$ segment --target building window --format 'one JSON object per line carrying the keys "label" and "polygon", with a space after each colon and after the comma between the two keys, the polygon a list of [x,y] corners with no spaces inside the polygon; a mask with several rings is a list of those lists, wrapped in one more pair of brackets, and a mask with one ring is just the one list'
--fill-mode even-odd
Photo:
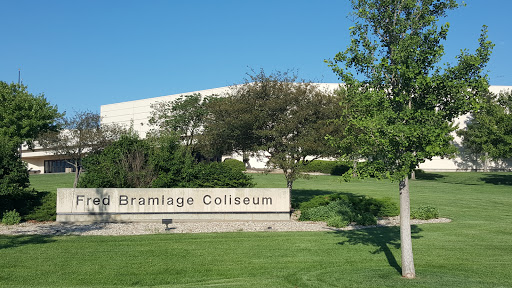
{"label": "building window", "polygon": [[71,172],[75,172],[75,170],[74,166],[69,163],[68,161],[64,160],[45,160],[44,163],[44,173],[58,173]]}

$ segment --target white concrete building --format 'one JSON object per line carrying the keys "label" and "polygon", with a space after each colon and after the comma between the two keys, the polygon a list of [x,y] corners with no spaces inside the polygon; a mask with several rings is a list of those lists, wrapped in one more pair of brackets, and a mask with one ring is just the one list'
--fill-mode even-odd
{"label": "white concrete building", "polygon": [[[182,93],[171,95],[124,102],[104,105],[101,106],[101,110],[102,122],[106,124],[115,123],[131,127],[143,138],[151,128],[148,122],[152,111],[151,105],[158,102],[167,101],[173,101],[181,96],[199,93],[203,96],[216,95],[221,96],[228,91],[231,87],[222,87],[218,88]],[[446,159],[436,158],[421,164],[419,168],[428,171],[479,171],[483,168],[483,164],[465,153],[463,149],[459,148],[460,152],[457,158],[451,159]],[[23,159],[29,164],[29,168],[42,173],[61,172],[68,167],[64,167],[62,163],[57,161],[57,157],[52,155],[46,151],[38,150],[34,152],[25,150],[23,154]],[[512,161],[498,163],[489,163],[490,170],[501,171],[512,171]],[[255,158],[250,160],[251,167],[258,168],[263,168],[265,165],[265,159],[257,159]],[[503,91],[512,90],[512,86],[491,86],[489,91],[496,93]],[[321,88],[333,91],[338,87],[339,83],[318,83]],[[459,128],[464,128],[470,115],[464,115],[455,121]],[[461,139],[455,135],[455,145],[461,146]],[[241,161],[241,156],[234,156]]]}

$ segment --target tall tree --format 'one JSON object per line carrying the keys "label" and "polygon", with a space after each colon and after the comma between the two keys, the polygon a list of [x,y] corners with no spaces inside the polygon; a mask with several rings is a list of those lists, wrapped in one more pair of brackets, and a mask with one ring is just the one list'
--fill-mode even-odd
{"label": "tall tree", "polygon": [[35,96],[28,92],[26,86],[12,83],[10,85],[0,80],[0,135],[4,136],[16,142],[20,145],[25,142],[31,146],[33,141],[38,135],[47,131],[57,131],[57,125],[56,120],[62,116],[58,111],[57,107],[50,104],[42,94]]}
{"label": "tall tree", "polygon": [[153,129],[152,133],[160,134],[177,133],[188,148],[195,144],[195,138],[201,131],[204,119],[207,113],[205,103],[207,102],[207,98],[203,99],[202,94],[193,94],[179,97],[179,98],[173,101],[164,101],[156,103],[150,106],[153,109],[149,121],[150,124],[157,127],[157,130]]}
{"label": "tall tree", "polygon": [[6,136],[0,135],[0,201],[6,201],[6,199],[20,194],[29,186],[29,174],[26,165],[21,160],[19,156],[19,143],[8,138]]}
{"label": "tall tree", "polygon": [[444,53],[442,42],[447,37],[449,24],[438,26],[438,20],[446,15],[447,11],[459,7],[455,0],[352,0],[354,26],[350,28],[351,43],[345,51],[338,53],[330,64],[345,84],[350,104],[347,118],[352,124],[365,132],[359,142],[365,145],[358,147],[359,154],[367,158],[374,167],[384,167],[384,173],[399,181],[400,207],[400,223],[402,266],[402,277],[415,278],[415,272],[412,249],[410,219],[409,175],[421,163],[436,156],[444,156],[454,153],[451,133],[456,129],[451,123],[457,117],[471,110],[480,100],[480,96],[488,90],[488,82],[483,70],[490,56],[492,45],[486,38],[486,28],[482,29],[480,44],[474,55],[464,50],[459,56],[457,65],[444,67],[438,64]]}
{"label": "tall tree", "polygon": [[328,144],[324,136],[333,132],[334,126],[330,124],[329,120],[336,117],[338,101],[335,95],[322,90],[315,84],[303,81],[297,81],[297,76],[279,72],[268,75],[262,70],[258,73],[250,75],[244,84],[235,86],[231,92],[225,97],[211,102],[210,113],[205,122],[204,138],[216,147],[215,152],[225,154],[236,152],[246,152],[259,153],[268,158],[267,165],[271,168],[283,169],[288,188],[292,189],[293,183],[301,174],[301,166],[320,157],[333,156],[334,150]]}
{"label": "tall tree", "polygon": [[38,138],[38,142],[43,148],[47,149],[56,155],[63,157],[75,168],[75,175],[74,186],[76,189],[82,170],[82,159],[88,154],[99,151],[103,149],[117,139],[126,132],[121,126],[112,124],[101,124],[101,117],[99,114],[87,111],[77,112],[73,117],[62,118],[60,125],[62,129],[61,131],[45,133]]}
{"label": "tall tree", "polygon": [[462,143],[463,147],[475,155],[479,155],[484,165],[484,172],[488,172],[488,163],[490,159],[495,161],[512,157],[512,91],[508,91],[497,94],[489,93],[486,97],[480,108],[472,113],[472,117],[467,125],[465,129],[458,130],[457,133],[462,139]]}
{"label": "tall tree", "polygon": [[58,111],[56,106],[52,106],[45,98],[44,95],[35,96],[28,92],[26,86],[12,83],[11,85],[0,80],[0,197],[0,201],[4,202],[8,199],[24,193],[29,185],[29,177],[26,165],[21,159],[21,144],[26,143],[32,148],[33,140],[39,135],[47,131],[54,131],[58,128],[55,120],[62,116]]}

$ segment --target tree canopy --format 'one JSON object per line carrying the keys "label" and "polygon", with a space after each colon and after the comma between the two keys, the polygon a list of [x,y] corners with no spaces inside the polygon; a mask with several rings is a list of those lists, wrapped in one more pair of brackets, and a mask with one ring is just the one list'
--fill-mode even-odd
{"label": "tree canopy", "polygon": [[80,180],[79,187],[86,187],[139,188],[144,187],[162,188],[183,187],[249,187],[253,186],[251,175],[243,173],[241,169],[232,166],[225,163],[197,163],[187,147],[183,146],[175,135],[163,134],[158,137],[151,137],[144,139],[139,139],[137,135],[124,135],[117,141],[100,152],[89,155],[84,160],[84,168],[88,171]]}
{"label": "tree canopy", "polygon": [[0,191],[1,201],[8,201],[5,199],[15,197],[24,192],[29,185],[29,178],[27,168],[21,159],[21,145],[25,142],[31,147],[35,138],[42,133],[49,131],[54,131],[58,128],[56,120],[63,115],[58,112],[57,107],[52,105],[45,99],[44,95],[35,96],[28,92],[26,86],[12,83],[10,85],[0,80]]}
{"label": "tree canopy", "polygon": [[324,91],[314,84],[306,81],[298,81],[296,75],[278,72],[268,75],[262,70],[258,73],[251,74],[244,84],[233,86],[231,90],[226,97],[216,99],[211,101],[208,107],[209,113],[205,121],[205,129],[203,141],[209,143],[213,151],[224,155],[234,152],[259,154],[259,156],[268,158],[267,166],[284,170],[289,189],[292,189],[293,182],[300,174],[302,166],[315,159],[334,155],[335,150],[329,145],[325,138],[328,133],[334,133],[335,126],[330,124],[329,120],[335,118],[338,112],[338,100],[334,94]]}
{"label": "tree canopy", "polygon": [[116,140],[119,139],[122,134],[127,133],[125,129],[119,125],[109,124],[101,124],[101,116],[97,113],[86,111],[76,112],[75,116],[62,118],[59,123],[61,130],[48,132],[41,135],[38,139],[38,143],[46,149],[68,161],[75,169],[75,176],[74,187],[77,187],[82,168],[82,159],[87,155],[99,151],[103,149]]}
{"label": "tree canopy", "polygon": [[[470,111],[481,102],[481,96],[488,91],[488,83],[484,68],[489,59],[493,44],[486,39],[486,27],[482,29],[479,47],[473,55],[464,49],[458,57],[456,65],[443,66],[439,64],[444,53],[443,41],[447,38],[449,23],[438,26],[439,19],[446,16],[447,11],[457,8],[458,4],[453,0],[352,0],[354,24],[350,29],[351,43],[345,51],[338,53],[330,64],[334,71],[344,83],[349,105],[342,106],[343,114],[340,123],[349,122],[344,127],[354,127],[363,131],[357,139],[356,153],[364,157],[375,169],[380,169],[383,174],[399,181],[401,213],[402,276],[414,279],[415,274],[410,233],[409,174],[421,163],[436,156],[444,157],[452,154],[456,151],[451,142],[453,138],[450,133],[457,129],[451,124],[455,118]],[[350,139],[342,138],[332,141],[335,146],[344,147]]]}
{"label": "tree canopy", "polygon": [[29,177],[26,165],[20,160],[18,148],[20,144],[0,134],[0,200],[4,201],[3,196],[12,197],[21,194],[29,185]]}
{"label": "tree canopy", "polygon": [[195,143],[196,137],[201,131],[205,117],[207,113],[206,108],[207,98],[204,99],[199,93],[196,94],[181,96],[177,99],[173,101],[162,101],[151,105],[152,110],[149,124],[158,127],[152,130],[152,134],[169,133],[177,133],[186,146],[193,146]]}
{"label": "tree canopy", "polygon": [[488,172],[488,160],[492,160],[496,161],[512,157],[512,92],[508,91],[497,94],[488,93],[481,105],[480,109],[474,111],[465,129],[458,130],[457,133],[462,139],[462,146],[471,153],[480,156],[484,165],[484,171]]}
{"label": "tree canopy", "polygon": [[56,120],[62,116],[58,111],[57,106],[51,105],[42,94],[35,96],[28,92],[26,86],[12,83],[10,85],[0,80],[0,135],[5,136],[19,144],[26,142],[31,145],[34,139],[40,134],[47,131],[57,131],[57,125]]}

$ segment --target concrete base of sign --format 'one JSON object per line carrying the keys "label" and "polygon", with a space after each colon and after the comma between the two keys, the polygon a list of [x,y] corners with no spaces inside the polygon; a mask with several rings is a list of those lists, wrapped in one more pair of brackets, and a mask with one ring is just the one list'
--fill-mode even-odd
{"label": "concrete base of sign", "polygon": [[66,188],[57,190],[57,222],[82,223],[111,222],[159,222],[163,219],[172,219],[177,222],[194,221],[285,221],[290,220],[290,197],[288,189],[232,188],[158,188],[154,189],[146,188],[142,189],[124,188],[80,188],[74,189]]}
{"label": "concrete base of sign", "polygon": [[128,222],[137,222],[160,223],[162,219],[173,219],[174,222],[185,222],[230,221],[290,221],[290,212],[285,213],[255,214],[156,214],[107,214],[103,215],[87,214],[57,214],[57,222],[72,223],[89,223]]}

